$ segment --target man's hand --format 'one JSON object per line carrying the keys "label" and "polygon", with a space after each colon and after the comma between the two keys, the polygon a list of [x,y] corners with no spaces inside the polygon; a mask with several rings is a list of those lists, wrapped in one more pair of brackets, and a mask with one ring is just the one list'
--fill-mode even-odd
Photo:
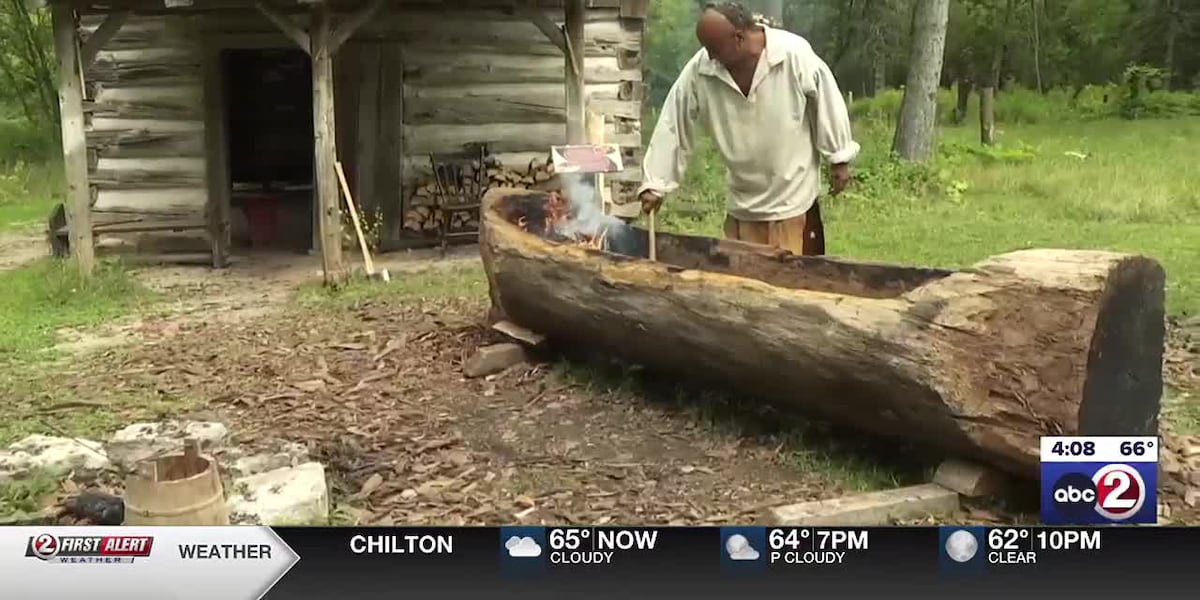
{"label": "man's hand", "polygon": [[831,166],[831,195],[836,196],[840,194],[852,181],[852,177],[848,163],[836,164]]}
{"label": "man's hand", "polygon": [[639,200],[642,206],[642,213],[647,214],[656,211],[660,208],[663,201],[663,196],[650,190],[646,190],[639,195]]}

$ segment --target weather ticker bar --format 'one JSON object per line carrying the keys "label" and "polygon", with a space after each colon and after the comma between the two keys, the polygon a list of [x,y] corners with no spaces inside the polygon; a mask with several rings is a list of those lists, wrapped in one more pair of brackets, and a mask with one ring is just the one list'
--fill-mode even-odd
{"label": "weather ticker bar", "polygon": [[13,597],[67,597],[83,593],[90,598],[162,598],[201,598],[285,600],[420,597],[445,598],[725,598],[732,594],[760,597],[852,597],[958,595],[968,581],[974,596],[1051,596],[1065,591],[1113,595],[1189,587],[1200,551],[1200,529],[1132,526],[1086,527],[754,527],[523,527],[395,528],[135,527],[103,528],[9,527],[0,538],[0,567],[7,573],[6,590]]}

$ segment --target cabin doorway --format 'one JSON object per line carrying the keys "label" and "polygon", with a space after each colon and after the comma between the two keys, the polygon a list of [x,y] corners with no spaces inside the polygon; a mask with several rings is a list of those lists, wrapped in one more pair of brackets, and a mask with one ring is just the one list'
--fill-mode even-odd
{"label": "cabin doorway", "polygon": [[231,240],[235,246],[260,250],[308,251],[312,243],[314,204],[314,158],[311,65],[308,55],[300,49],[285,48],[223,49],[220,54],[223,80],[230,183]]}

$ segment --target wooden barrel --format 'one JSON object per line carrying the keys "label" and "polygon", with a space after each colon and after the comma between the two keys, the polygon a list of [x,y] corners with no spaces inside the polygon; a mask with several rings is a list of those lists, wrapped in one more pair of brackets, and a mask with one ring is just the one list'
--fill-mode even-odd
{"label": "wooden barrel", "polygon": [[126,481],[125,500],[125,525],[185,525],[200,526],[229,524],[228,512],[216,463],[211,457],[199,455],[198,444],[192,439],[185,443],[184,452],[144,461]]}

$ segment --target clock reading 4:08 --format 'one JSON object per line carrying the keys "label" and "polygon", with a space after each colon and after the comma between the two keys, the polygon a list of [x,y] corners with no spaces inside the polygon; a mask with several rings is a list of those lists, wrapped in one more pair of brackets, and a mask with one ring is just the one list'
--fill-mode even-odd
{"label": "clock reading 4:08", "polygon": [[1090,441],[1073,441],[1069,442],[1059,441],[1052,446],[1051,451],[1054,455],[1061,456],[1092,456],[1096,453],[1095,443]]}

